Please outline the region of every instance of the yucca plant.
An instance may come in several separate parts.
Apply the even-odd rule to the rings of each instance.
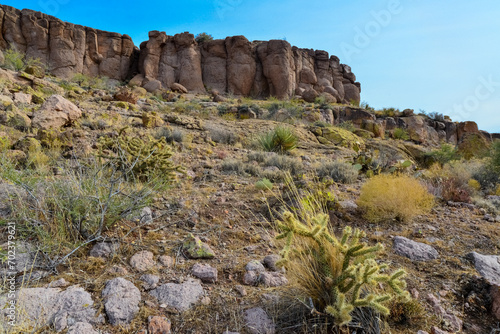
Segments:
[[[284,153],[292,150],[297,147],[298,138],[297,137],[290,128],[282,126],[277,126],[276,128],[269,132],[263,135],[259,139],[259,143],[262,148],[266,151],[271,152]]]

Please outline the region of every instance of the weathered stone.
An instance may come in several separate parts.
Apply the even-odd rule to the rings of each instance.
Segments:
[[[264,310],[261,308],[257,307],[255,308],[249,309],[244,312],[244,319],[246,328],[250,334],[275,334],[275,325]]]
[[[171,322],[166,317],[158,316],[150,316],[148,319],[148,334],[170,334],[171,332]]]
[[[136,104],[139,98],[139,96],[136,92],[126,87],[122,87],[116,94],[115,92],[114,98],[115,100],[120,101],[127,102],[132,104]]]
[[[135,269],[141,272],[143,272],[155,267],[156,263],[153,258],[154,256],[152,252],[148,251],[140,251],[132,256],[130,260],[130,265]]]
[[[104,322],[102,316],[96,317],[96,311],[93,307],[93,301],[90,294],[78,286],[74,286],[62,291],[57,288],[21,288],[17,293],[17,305],[22,305],[23,311],[18,314],[17,321],[26,325],[31,325],[35,328],[40,328],[50,324],[55,327],[56,331],[61,331],[79,322],[97,324]],[[0,297],[0,309],[4,309],[5,302],[7,301],[6,294]]]
[[[263,264],[272,271],[278,271],[282,268],[278,268],[277,266],[277,262],[281,260],[281,256],[276,254],[271,254],[273,255],[267,255],[263,260]]]
[[[495,316],[497,320],[500,320],[500,285],[492,285],[490,288],[490,292],[492,303],[492,312],[493,316]]]
[[[146,78],[146,82],[145,84],[144,82],[142,87],[148,92],[153,93],[158,91],[162,89],[162,83],[158,80],[154,79],[150,79]]]
[[[128,325],[132,321],[139,310],[138,306],[141,299],[141,295],[139,290],[132,282],[120,277],[107,281],[105,288],[102,292],[102,296],[104,301],[104,305],[109,321],[112,325]]]
[[[34,246],[29,243],[22,241],[20,241],[15,243],[15,252],[16,256],[13,268],[9,266],[7,261],[0,262],[0,279],[4,276],[6,272],[22,273],[26,271],[30,272],[37,263],[37,259],[40,255],[37,255],[37,250]],[[0,248],[5,250],[9,249],[7,244],[2,244]],[[1,185],[0,190],[4,190],[7,188],[5,185]],[[13,191],[18,191],[13,187],[8,187]],[[0,195],[0,201],[4,196]]]
[[[197,263],[193,266],[192,271],[192,275],[202,280],[202,282],[207,283],[215,283],[217,280],[217,269],[212,267],[207,264],[203,264]]]
[[[476,252],[471,252],[465,256],[472,261],[476,269],[481,275],[483,277],[488,280],[490,284],[495,285],[500,285],[500,259],[498,256],[490,255],[483,255]]]
[[[70,125],[79,118],[80,118],[82,114],[79,108],[71,102],[59,95],[53,95],[47,99],[39,109],[33,113],[32,125],[37,128],[43,130],[56,129]]]
[[[91,324],[89,323],[81,322],[77,322],[69,327],[67,334],[99,334],[99,332],[95,330]]]
[[[199,280],[193,279],[188,279],[187,281],[181,284],[169,283],[162,285],[155,289],[149,292],[153,297],[157,298],[159,302],[180,311],[186,311],[199,301],[203,295],[204,292]]]
[[[433,247],[426,244],[416,242],[403,237],[398,236],[394,238],[394,243],[393,248],[396,254],[403,256],[415,261],[425,261],[432,260],[438,258],[439,254]]]
[[[243,280],[243,284],[248,285],[257,285],[259,277],[259,273],[255,271],[247,271],[244,275]]]
[[[142,275],[139,279],[144,283],[142,285],[145,290],[151,290],[156,288],[160,279],[159,276],[154,275],[150,274],[144,274],[146,275]]]
[[[25,104],[30,104],[32,101],[32,95],[19,92],[15,92],[17,93],[14,93],[14,98],[15,102]]]
[[[158,261],[161,265],[167,267],[167,268],[171,268],[174,265],[175,261],[172,257],[164,255],[160,256],[159,255]]]
[[[262,283],[264,286],[269,287],[276,287],[286,285],[288,284],[288,280],[286,278],[282,273],[276,272],[264,272],[260,274],[259,279],[259,283]]]
[[[260,261],[256,260],[251,260],[250,263],[249,261],[245,267],[246,272],[247,271],[256,271],[254,272],[260,273],[265,271],[265,267],[264,266]]]
[[[182,85],[178,83],[173,83],[170,85],[170,89],[174,92],[177,92],[183,94],[187,94],[188,92],[188,90]]]
[[[208,244],[204,243],[197,237],[194,237],[191,233],[186,239],[183,244],[183,249],[187,256],[192,259],[210,259],[215,257],[215,254]]]
[[[94,245],[92,249],[90,250],[89,255],[93,257],[99,257],[106,258],[110,257],[118,250],[119,246],[118,244],[109,242],[102,242]]]
[[[70,285],[69,281],[68,283],[64,278],[62,278],[55,281],[51,281],[53,282],[49,283],[48,288],[60,288],[65,287]]]
[[[307,90],[302,93],[302,99],[304,99],[304,101],[311,103],[315,102],[316,98],[320,97],[319,96],[318,91],[317,93],[313,88]]]

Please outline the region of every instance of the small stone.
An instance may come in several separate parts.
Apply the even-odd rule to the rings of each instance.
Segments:
[[[203,264],[197,263],[193,266],[192,271],[192,275],[202,280],[202,282],[207,283],[215,283],[217,280],[217,269],[212,267],[207,264]]]
[[[53,282],[49,283],[48,288],[58,288],[65,287],[70,285],[70,283],[68,282],[63,278],[60,279],[55,281],[51,281]]]
[[[208,297],[203,297],[200,302],[201,304],[206,306],[209,305],[210,305],[211,301],[212,300]]]
[[[171,322],[166,317],[158,316],[150,316],[148,319],[149,324],[148,325],[148,334],[170,334],[171,332]]]
[[[247,271],[254,271],[258,273],[266,271],[264,265],[260,262],[256,260],[251,260],[253,261],[248,262],[244,269]]]
[[[94,257],[98,257],[107,258],[109,257],[118,250],[119,246],[120,245],[112,243],[106,242],[101,242],[103,243],[99,243],[95,244],[89,253],[90,256]]]
[[[254,334],[275,334],[275,325],[264,310],[259,307],[255,308],[249,309],[244,312],[245,325],[249,333]]]
[[[141,272],[143,272],[148,270],[152,268],[156,265],[155,261],[153,259],[154,256],[152,252],[148,251],[141,251],[137,253],[130,259],[130,265],[135,269]]]
[[[434,325],[431,329],[431,334],[450,334],[452,333],[442,330],[435,326]]]
[[[246,296],[247,294],[247,292],[244,286],[240,285],[237,285],[233,288],[242,296]]]
[[[243,280],[243,284],[248,285],[256,285],[258,281],[259,275],[256,271],[247,271],[244,275]]]
[[[183,245],[183,250],[189,258],[194,259],[211,259],[215,257],[215,254],[208,244],[204,243],[197,237],[195,237],[190,233]]]
[[[124,267],[115,265],[116,266],[111,267],[108,271],[110,274],[114,274],[120,276],[124,276],[128,275],[128,270],[125,268]]]
[[[280,259],[281,261],[281,256],[280,256],[276,254],[266,256],[263,260],[263,264],[272,271],[278,271],[281,269],[277,267],[276,264]]]
[[[150,274],[145,274],[140,277],[140,279],[143,283],[142,285],[145,290],[151,290],[156,288],[160,278],[158,276]]]
[[[69,327],[67,334],[100,334],[93,327],[90,323],[81,322],[77,322]]]
[[[165,308],[172,308],[182,312],[189,309],[201,299],[204,293],[203,287],[201,285],[199,280],[193,279],[189,279],[182,284],[168,283],[160,286],[149,293],[158,300],[160,304],[165,304]]]
[[[282,273],[274,272],[264,272],[260,274],[259,281],[267,287],[275,287],[282,286],[288,284],[288,280],[286,278]]]
[[[430,334],[428,332],[421,330],[420,330],[416,333],[419,334]]]
[[[104,307],[110,323],[113,325],[128,325],[132,321],[139,310],[139,304],[141,300],[141,293],[133,283],[121,277],[107,281],[105,288],[102,292],[102,296],[104,301]]]
[[[396,254],[403,256],[415,261],[426,261],[436,259],[439,255],[436,249],[426,244],[413,241],[404,237],[398,236],[394,238],[394,243],[393,248]]]
[[[172,257],[164,255],[163,255],[158,258],[159,263],[163,266],[169,268],[173,267],[175,261]]]
[[[356,211],[358,208],[358,206],[354,201],[350,200],[342,200],[344,201],[340,201],[339,204],[341,208],[347,211]]]

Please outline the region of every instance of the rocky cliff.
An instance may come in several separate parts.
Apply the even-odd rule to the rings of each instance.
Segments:
[[[160,88],[169,89],[173,83],[179,83],[193,93],[202,93],[208,89],[241,96],[263,97],[272,96],[283,99],[297,95],[313,99],[321,93],[332,102],[360,101],[360,86],[349,66],[342,64],[336,56],[331,56],[325,51],[297,48],[282,40],[260,41],[249,42],[244,36],[228,37],[224,40],[215,40],[198,44],[192,34],[186,33],[169,36],[163,32],[153,31],[149,33],[149,40],[144,42],[137,49],[129,36],[100,30],[64,22],[52,16],[26,9],[20,10],[0,4],[0,50],[4,51],[11,46],[28,57],[40,59],[54,76],[68,77],[80,73],[91,76],[106,76],[112,79],[123,80],[134,78],[136,82],[153,90]]]

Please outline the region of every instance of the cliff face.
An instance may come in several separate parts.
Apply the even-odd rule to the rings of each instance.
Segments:
[[[129,36],[116,33],[102,31],[65,22],[45,14],[25,9],[21,10],[0,4],[0,51],[12,47],[32,58],[39,58],[53,75],[67,77],[80,73],[92,76],[106,76],[112,79],[125,80],[136,76],[136,81],[145,85],[152,81],[158,83],[152,87],[170,88],[173,83],[180,83],[193,93],[201,93],[208,89],[244,96],[262,97],[273,96],[284,99],[297,95],[308,95],[325,94],[329,98],[341,102],[360,101],[360,86],[349,66],[340,63],[338,58],[323,51],[297,48],[282,40],[274,40],[262,42],[251,42],[242,36],[228,37],[224,40],[214,40],[198,45],[192,34],[186,33],[169,36],[163,32],[153,31],[149,33],[149,40],[141,44],[140,50],[136,47]]]

